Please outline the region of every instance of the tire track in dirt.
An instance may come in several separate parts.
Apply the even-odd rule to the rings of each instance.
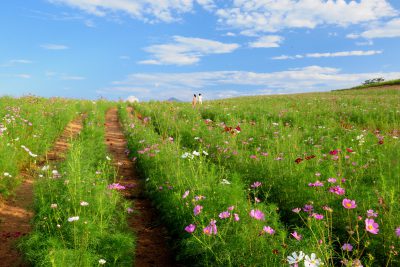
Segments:
[[[151,205],[150,199],[145,198],[143,182],[135,172],[135,168],[133,163],[126,154],[127,144],[126,140],[119,122],[117,108],[111,108],[106,115],[106,143],[111,154],[113,155],[114,163],[118,169],[118,174],[120,178],[118,182],[123,185],[128,185],[128,190],[125,190],[124,195],[127,199],[132,199],[135,213],[128,221],[129,225],[136,234],[136,239],[135,266],[163,266],[161,267],[177,266],[174,260],[172,252],[167,245],[168,235],[166,229],[161,225],[156,211]]]
[[[34,177],[35,173],[35,168],[39,168],[48,163],[54,163],[63,159],[69,147],[70,140],[76,136],[82,130],[82,123],[84,116],[80,116],[69,123],[55,143],[52,149],[46,154],[45,158],[36,165],[28,169],[21,171],[20,175],[23,179],[22,183],[15,191],[13,196],[1,204],[0,211],[0,266],[9,267],[14,267],[30,266],[24,261],[22,256],[15,246],[16,242],[18,238],[27,234],[31,231],[31,227],[30,222],[34,215],[32,208],[34,199],[33,192]]]

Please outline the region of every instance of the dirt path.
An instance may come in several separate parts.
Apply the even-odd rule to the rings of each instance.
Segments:
[[[106,115],[106,143],[115,160],[115,164],[118,168],[120,177],[119,184],[131,185],[129,191],[125,192],[125,197],[134,201],[133,205],[134,209],[137,213],[129,220],[130,227],[135,231],[137,239],[136,247],[135,266],[141,267],[144,266],[177,266],[173,258],[173,254],[167,245],[168,236],[164,227],[159,223],[159,219],[155,210],[148,199],[144,197],[142,180],[136,175],[133,162],[129,160],[125,152],[127,148],[127,144],[118,119],[117,109],[113,108],[108,111]]]
[[[29,266],[28,264],[24,263],[21,255],[15,247],[16,240],[20,237],[25,235],[31,231],[30,221],[34,215],[32,210],[33,198],[34,168],[21,171],[20,175],[23,179],[22,183],[16,190],[13,196],[0,206],[0,212],[0,266],[14,267],[25,266]],[[80,117],[69,123],[62,134],[56,142],[53,148],[46,155],[47,160],[43,161],[36,166],[44,165],[47,162],[54,162],[62,159],[69,146],[69,140],[79,133],[82,128],[82,118]]]

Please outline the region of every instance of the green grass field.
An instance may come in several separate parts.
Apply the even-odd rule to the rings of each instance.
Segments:
[[[386,266],[400,266],[400,88],[371,88],[293,95],[259,96],[207,101],[193,109],[189,103],[151,102],[130,104],[124,103],[78,101],[29,97],[20,99],[0,98],[0,178],[0,193],[3,200],[8,198],[22,179],[17,176],[21,169],[31,165],[47,151],[65,126],[78,112],[88,114],[81,134],[72,144],[65,160],[58,165],[38,171],[35,186],[33,231],[19,242],[19,247],[29,262],[35,266],[96,266],[101,265],[120,266],[131,266],[134,259],[135,236],[127,228],[127,203],[116,190],[109,190],[109,184],[115,182],[115,169],[107,159],[108,155],[104,142],[104,115],[108,108],[118,105],[120,118],[128,143],[127,151],[145,183],[146,195],[157,209],[158,215],[167,227],[178,262],[188,266],[297,266]],[[53,169],[62,174],[61,178],[54,179]]]

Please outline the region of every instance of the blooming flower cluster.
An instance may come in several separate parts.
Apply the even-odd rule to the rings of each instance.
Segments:
[[[304,260],[304,266],[307,267],[317,267],[324,264],[323,263],[319,257],[318,259],[315,253],[311,253],[311,255],[305,255],[304,252],[300,251],[297,255],[297,252],[293,252],[290,256],[287,257],[287,260],[290,266],[295,267],[299,266],[298,264]]]

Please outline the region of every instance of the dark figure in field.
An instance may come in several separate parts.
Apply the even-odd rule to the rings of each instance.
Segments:
[[[195,108],[196,106],[197,101],[196,94],[194,94],[192,101],[192,107]]]

